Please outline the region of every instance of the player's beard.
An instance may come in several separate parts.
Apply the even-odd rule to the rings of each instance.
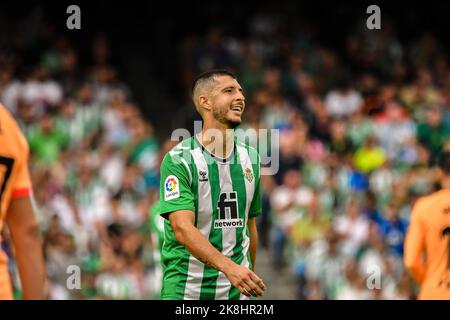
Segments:
[[[221,123],[226,125],[228,129],[234,129],[239,125],[241,124],[241,121],[235,121],[231,119],[228,118],[227,115],[230,110],[229,109],[213,107],[212,110],[213,115],[216,120]]]

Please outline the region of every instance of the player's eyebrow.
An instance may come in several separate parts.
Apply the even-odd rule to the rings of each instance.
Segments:
[[[232,85],[228,86],[222,89],[221,91],[226,91],[228,89],[236,89],[242,93],[244,93],[243,89],[241,87],[231,86]]]

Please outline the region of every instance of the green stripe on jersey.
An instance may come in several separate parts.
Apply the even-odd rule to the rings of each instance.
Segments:
[[[238,203],[240,216],[244,221],[244,227],[236,227],[236,246],[233,251],[233,257],[238,255],[242,252],[243,232],[247,225],[248,210],[247,205],[247,192],[244,177],[244,169],[241,164],[242,158],[241,160],[238,151],[236,154],[236,162],[230,165],[230,170],[232,178],[233,190],[237,192],[238,196]]]

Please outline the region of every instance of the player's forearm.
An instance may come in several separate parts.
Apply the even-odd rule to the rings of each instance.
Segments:
[[[255,218],[251,218],[250,220],[249,218],[249,227],[250,243],[249,248],[250,252],[250,256],[252,264],[252,269],[254,272],[255,268],[256,258],[256,253],[258,245],[259,240],[256,225]]]
[[[225,256],[214,247],[201,233],[194,225],[189,225],[181,226],[175,229],[174,228],[175,236],[180,243],[185,246],[190,253],[198,259],[204,263],[211,266],[216,269],[225,273],[230,266],[235,263],[230,259]]]
[[[15,251],[15,257],[17,261],[23,292],[23,299],[44,299],[44,283],[45,279],[44,268],[44,264],[42,252],[41,241],[39,234],[39,228],[37,226],[31,226],[23,230],[17,230],[13,233],[12,233]]]

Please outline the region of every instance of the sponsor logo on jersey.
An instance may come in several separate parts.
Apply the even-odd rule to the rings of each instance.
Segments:
[[[214,228],[218,229],[227,228],[232,228],[243,227],[243,219],[230,219],[226,220],[226,219],[224,220],[218,220],[214,221]]]
[[[219,219],[214,220],[214,227],[215,229],[243,227],[244,225],[243,219],[240,219],[238,209],[237,193],[234,191],[232,192],[224,192],[220,194],[218,204],[217,202],[217,207],[219,215]]]
[[[178,198],[180,196],[179,185],[179,181],[177,177],[173,175],[171,175],[166,178],[165,183],[165,199],[166,201]]]

